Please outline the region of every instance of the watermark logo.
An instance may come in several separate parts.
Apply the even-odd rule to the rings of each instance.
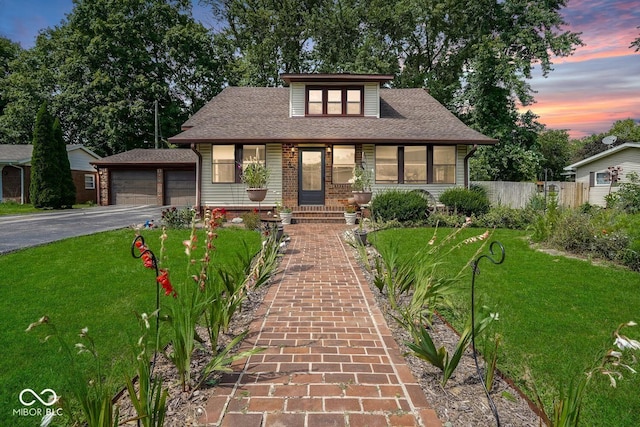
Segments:
[[[19,399],[22,404],[26,406],[31,406],[38,401],[43,405],[48,407],[53,405],[58,401],[58,397],[55,391],[51,389],[45,389],[41,391],[39,395],[32,389],[27,388],[20,392]],[[25,401],[25,394],[31,394],[32,400]],[[49,392],[49,398],[45,401],[39,396],[45,395]],[[29,399],[29,397],[26,398]]]
[[[62,415],[62,408],[50,408],[58,402],[59,397],[54,390],[47,388],[38,393],[31,389],[28,388],[21,391],[19,395],[19,400],[23,407],[19,408],[14,408],[12,412],[14,416],[31,417],[42,417],[43,421],[41,425],[48,425],[53,417]],[[34,407],[35,403],[39,403],[45,407],[43,408],[39,406]]]

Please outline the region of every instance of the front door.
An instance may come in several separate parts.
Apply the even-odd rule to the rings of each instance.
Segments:
[[[325,168],[324,153],[324,148],[300,148],[299,151],[298,187],[299,191],[298,199],[299,205],[324,205],[324,185],[325,179],[324,172]]]

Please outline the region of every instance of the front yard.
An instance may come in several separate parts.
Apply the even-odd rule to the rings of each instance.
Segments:
[[[0,311],[0,323],[3,327],[2,339],[3,355],[0,361],[0,383],[4,385],[0,391],[0,425],[29,426],[39,424],[40,417],[14,415],[14,411],[23,407],[19,400],[21,390],[30,389],[39,392],[44,389],[63,390],[68,366],[56,340],[41,342],[44,331],[24,332],[28,325],[46,315],[71,346],[81,341],[78,336],[82,328],[87,327],[90,335],[95,339],[97,350],[103,361],[110,361],[104,368],[107,377],[121,381],[111,384],[114,390],[124,387],[124,372],[132,373],[131,362],[135,344],[140,332],[134,313],[150,313],[155,309],[156,285],[154,272],[142,267],[141,262],[131,257],[131,243],[134,237],[134,230],[121,230],[66,240],[52,244],[0,256],[0,270],[2,275],[3,305]],[[260,237],[257,233],[239,229],[220,229],[214,263],[230,263],[245,251],[244,242],[253,254],[260,248]],[[189,230],[169,230],[167,257],[164,266],[176,272],[176,281],[186,269],[183,240],[189,237]],[[159,255],[161,231],[146,229],[143,233],[148,245]],[[90,357],[80,357],[88,362]]]
[[[499,313],[499,319],[484,336],[503,335],[502,343],[499,348],[498,367],[535,401],[534,384],[543,401],[549,413],[552,400],[559,396],[559,390],[592,366],[613,343],[612,333],[619,324],[632,320],[640,321],[640,274],[618,267],[593,265],[590,261],[546,254],[531,248],[527,242],[526,232],[497,229],[490,238],[504,243],[506,251],[504,264],[495,266],[485,261],[480,264],[481,273],[476,280],[477,301]],[[640,375],[634,375],[627,371],[624,379],[617,382],[617,388],[611,388],[607,376],[599,375],[589,384],[581,417],[582,425],[597,426],[628,426],[637,425],[640,408]],[[433,229],[396,229],[376,233],[375,244],[379,246],[388,245],[393,240],[400,242],[398,246],[401,256],[410,256],[419,250],[428,250],[427,243],[433,235]],[[461,292],[452,297],[454,307],[442,311],[446,318],[460,331],[469,312],[471,274],[459,285]],[[469,260],[478,246],[463,246],[446,260],[452,271],[457,271]],[[483,232],[477,229],[465,229],[460,235],[457,242]],[[636,340],[640,335],[639,327],[627,330]],[[442,240],[451,230],[440,229],[437,238]]]

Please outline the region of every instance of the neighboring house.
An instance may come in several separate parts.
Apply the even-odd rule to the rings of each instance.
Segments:
[[[593,205],[606,206],[605,197],[611,191],[617,191],[616,186],[611,187],[610,176],[608,168],[619,166],[623,169],[620,175],[620,181],[624,182],[626,175],[632,172],[640,173],[640,143],[635,142],[633,143],[625,143],[607,150],[568,166],[563,169],[575,174],[575,181],[583,183],[585,188],[588,188],[588,197],[584,199]]]
[[[92,163],[98,168],[99,184],[99,205],[156,205],[191,206],[195,205],[196,171],[197,155],[190,149],[134,149],[129,151],[103,158]]]
[[[466,185],[468,178],[468,160],[477,144],[494,144],[498,142],[470,129],[423,89],[386,89],[381,87],[392,79],[392,75],[332,74],[285,74],[281,77],[289,86],[280,88],[254,87],[227,87],[183,124],[183,132],[169,139],[171,143],[190,146],[199,154],[197,198],[199,206],[219,206],[231,209],[245,209],[258,207],[258,203],[250,202],[240,178],[243,166],[254,160],[264,162],[271,171],[268,196],[261,204],[263,209],[280,201],[298,211],[342,209],[351,196],[350,180],[354,166],[361,165],[374,171],[373,193],[389,188],[426,189],[436,196],[448,187]]]
[[[26,145],[0,144],[0,198],[0,202],[10,200],[23,204],[30,203],[30,197],[29,193],[33,145]],[[73,180],[76,190],[76,203],[97,202],[96,169],[90,164],[101,157],[82,145],[66,145]]]

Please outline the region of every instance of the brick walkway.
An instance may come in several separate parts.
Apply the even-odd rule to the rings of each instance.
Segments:
[[[346,426],[354,427],[405,426],[440,427],[441,423],[426,401],[425,396],[403,359],[350,248],[342,242],[341,236],[347,226],[323,224],[299,224],[286,226],[285,231],[292,237],[281,265],[282,272],[269,290],[251,326],[250,344],[267,348],[234,367],[234,373],[225,375],[221,384],[216,387],[216,395],[208,400],[202,423],[222,427],[290,426],[295,427]]]

